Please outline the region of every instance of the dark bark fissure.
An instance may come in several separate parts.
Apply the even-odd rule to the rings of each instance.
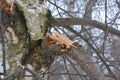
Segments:
[[[4,30],[3,18],[3,14],[4,12],[2,8],[4,6],[0,5],[0,35],[1,41],[0,42],[2,42],[2,47],[3,59],[3,74],[5,77],[6,73],[6,57],[5,59],[6,55],[5,46],[5,42],[3,34]]]

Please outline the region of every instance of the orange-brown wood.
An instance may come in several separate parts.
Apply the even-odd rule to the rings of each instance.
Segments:
[[[50,36],[50,38],[57,41],[59,43],[57,44],[65,45],[68,50],[70,47],[71,46],[75,47],[75,48],[77,47],[72,44],[75,43],[68,38],[58,33],[54,32],[52,36]]]
[[[9,1],[7,0],[0,0],[0,3],[7,3]]]
[[[4,11],[10,15],[13,16],[14,14],[13,7],[14,5],[12,1],[12,3],[8,3],[8,0],[0,0],[0,4],[4,4],[3,7]]]

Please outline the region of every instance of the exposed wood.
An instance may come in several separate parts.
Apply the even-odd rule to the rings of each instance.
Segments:
[[[106,67],[106,69],[107,69],[110,74],[111,72],[111,75],[115,78],[117,77],[115,76],[110,68],[105,60],[105,59],[102,58],[101,53],[97,48],[95,48],[93,44],[89,42],[89,41],[76,31],[72,29],[72,28],[68,26],[67,28],[66,26],[67,29],[78,36],[85,41],[90,48],[94,50],[94,51],[103,63]]]
[[[14,15],[13,7],[14,5],[13,6],[14,3],[13,2],[9,3],[8,4],[8,0],[0,0],[0,4],[3,4],[3,8],[5,12],[12,16]]]
[[[69,39],[62,35],[58,33],[53,33],[53,36],[50,37],[58,42],[60,43],[58,44],[62,44],[60,45],[65,44],[67,46],[65,47],[69,49],[71,45],[72,46],[73,46],[73,42]],[[74,47],[75,47],[75,46],[74,45]]]
[[[84,50],[81,46],[81,48],[77,48],[77,47],[73,45],[73,42],[64,36],[60,34],[56,33],[52,33],[54,34],[49,38],[53,39],[61,45],[65,45],[66,46],[65,49],[70,49],[70,54],[73,59],[76,60],[81,67],[88,75],[91,80],[106,80],[104,76],[98,67],[93,63],[92,62],[91,58],[90,57],[90,56],[85,53],[85,48]],[[36,37],[36,39],[32,38],[35,40],[34,43],[32,40],[33,45],[32,44],[29,44],[33,47],[30,49],[27,49],[28,50],[29,50],[28,53],[25,58],[26,58],[26,64],[30,62],[31,64],[35,63],[35,66],[32,67],[36,67],[37,70],[40,70],[42,66],[43,65],[48,67],[48,69],[51,65],[54,59],[55,56],[57,56],[53,54],[59,50],[60,50],[61,46],[60,48],[59,45],[57,49],[55,49],[57,45],[53,46],[54,47],[48,46],[46,47],[44,43],[43,47],[44,45],[45,47],[41,48],[41,45],[35,45],[35,43],[36,41],[36,44],[38,40],[41,39],[39,35],[43,33],[44,32],[39,32],[38,34],[37,30],[40,31],[40,29],[38,29],[39,25],[35,29],[34,25],[35,25],[34,23],[32,27],[28,26],[31,30],[36,29],[32,32],[36,32],[36,33],[39,37],[40,38]],[[90,20],[79,18],[66,18],[62,19],[56,18],[58,19],[54,19],[58,22],[57,23],[53,23],[53,26],[62,26],[64,27],[66,25],[84,25],[88,26],[86,25],[92,26],[96,28],[100,29],[104,31],[106,30],[105,27],[106,25],[102,23],[92,20]],[[109,32],[120,37],[120,31],[111,27],[112,26],[108,26],[109,28],[108,32]],[[44,22],[44,19],[43,22],[41,26],[44,28],[45,28],[46,25],[49,26],[49,25],[44,23],[49,20],[47,18]],[[26,70],[32,73],[39,78],[39,75],[37,73],[33,72],[30,70],[26,68]],[[42,31],[46,31],[45,32],[42,37],[46,37],[46,34],[48,30],[48,28],[47,26],[46,29],[42,30],[41,28]],[[13,45],[13,48],[17,49],[22,49],[24,47],[17,48],[15,48]],[[23,10],[26,15],[29,15],[24,11],[27,9]],[[30,23],[31,19],[30,20],[26,20]],[[24,55],[25,55],[24,52],[20,52]],[[22,40],[26,38],[21,38],[21,40]],[[23,34],[20,36],[24,36],[24,34]],[[44,61],[42,60],[46,59],[46,61]],[[48,16],[44,16],[45,18]],[[20,32],[24,32],[23,30]],[[32,46],[34,45],[36,46],[34,47]],[[16,55],[20,55],[22,54],[18,54]],[[25,45],[27,44],[22,43]],[[41,63],[45,63],[46,64],[43,64]],[[26,17],[29,18],[29,17],[30,16]],[[37,20],[38,21],[40,22],[41,21]],[[16,34],[18,32],[17,30]],[[16,51],[14,52],[19,52],[17,51]],[[33,22],[35,22],[34,20]],[[21,22],[20,24],[22,24]],[[16,46],[18,46],[17,44]],[[41,62],[40,61],[41,58]],[[25,15],[24,16],[25,18]],[[43,18],[43,15],[42,16]],[[31,29],[32,28],[34,29]],[[26,45],[25,47],[26,48]],[[37,54],[39,55],[36,55]],[[30,56],[27,56],[28,55]]]
[[[87,74],[89,76],[90,80],[106,80],[105,76],[103,74],[98,67],[98,66],[95,65],[92,61],[91,57],[86,53],[84,48],[83,47],[75,46],[74,46],[72,41],[64,36],[58,33],[54,33],[53,37],[51,38],[54,39],[59,42],[62,43],[61,46],[63,44],[67,46],[69,46],[71,47],[68,47],[69,51],[69,54],[67,55],[71,55],[71,56],[81,67]],[[68,44],[67,42],[68,40]]]

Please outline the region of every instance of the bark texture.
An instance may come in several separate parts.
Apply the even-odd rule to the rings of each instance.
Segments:
[[[18,64],[22,64],[20,63],[24,61],[22,60],[26,60],[24,59],[26,55],[30,55],[31,51],[32,48],[35,47],[35,49],[32,50],[35,50],[36,49],[36,43],[40,41],[41,42],[40,40],[45,38],[48,32],[48,30],[50,27],[50,20],[47,20],[51,18],[51,16],[50,12],[45,5],[43,0],[16,0],[16,3],[14,4],[15,8],[15,13],[13,17],[14,26],[13,24],[12,28],[13,28],[15,33],[19,39],[19,43],[18,44],[14,44],[10,43],[6,45],[8,46],[7,57],[8,63],[10,64],[10,68],[9,70],[10,72],[14,70],[18,65]],[[38,50],[37,48],[38,52],[37,51],[38,55],[40,50]],[[37,47],[38,49],[38,44]],[[30,59],[32,58],[27,58]]]
[[[46,44],[41,44],[41,40],[45,38],[48,31],[48,30],[51,26],[49,25],[51,20],[51,16],[49,11],[45,6],[43,2],[39,0],[15,0],[17,1],[15,11],[16,11],[14,17],[14,24],[13,28],[15,32],[19,39],[19,43],[17,44],[8,44],[8,54],[7,54],[9,65],[10,63],[10,72],[14,70],[18,65],[18,62],[19,64],[21,60],[23,64],[28,64],[26,63],[32,64],[36,71],[39,70],[40,70],[42,64],[46,66],[44,63],[47,63],[48,68],[52,63],[54,59],[55,56],[53,55],[54,53],[54,49],[57,47],[55,46],[50,49],[48,46],[44,45]],[[91,80],[105,80],[105,78],[104,76],[94,63],[92,63],[92,61],[89,55],[86,55],[84,49],[80,48],[80,50],[73,48],[71,48],[70,53],[72,58],[75,59],[82,68],[88,75]],[[80,19],[77,19],[82,21],[80,23],[83,25],[88,25],[87,22],[92,26],[101,26],[101,24],[91,24],[96,22],[95,21],[91,21],[87,20],[84,22],[84,20]],[[70,23],[71,21],[68,19],[67,21],[70,21],[70,22],[67,22],[66,23],[67,25],[78,24],[77,22],[71,23]],[[64,25],[64,22],[59,24],[55,24],[56,26],[60,25]],[[43,61],[47,59],[49,60],[45,61]],[[40,45],[42,45],[42,49],[41,47]],[[47,47],[46,49],[43,47]],[[101,27],[100,29],[102,29]],[[50,53],[47,53],[48,52]],[[40,60],[41,59],[43,60]]]
[[[107,80],[103,74],[98,67],[99,66],[97,66],[93,63],[91,58],[85,51],[85,49],[81,48],[83,47],[77,48],[71,47],[70,52],[71,57],[76,61],[77,61],[77,62],[81,67],[87,74],[88,75],[90,80]]]
[[[48,20],[50,16],[49,17],[50,13],[46,6],[42,1],[43,0],[39,1],[41,0],[20,0],[20,1],[18,0],[17,3],[18,7],[21,12],[23,12],[26,22],[27,27],[28,29],[28,33],[29,33],[32,40],[37,40],[45,38],[48,30],[50,26],[51,25],[47,25],[49,24],[49,20]]]

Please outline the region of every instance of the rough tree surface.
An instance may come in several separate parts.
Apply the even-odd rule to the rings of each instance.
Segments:
[[[14,22],[14,26],[13,27],[16,34],[19,38],[19,43],[17,44],[8,44],[8,49],[7,54],[8,52],[7,58],[10,65],[10,67],[9,71],[13,71],[21,62],[24,57],[23,55],[27,54],[29,51],[30,45],[34,46],[32,44],[33,43],[34,45],[34,42],[40,39],[44,39],[46,37],[48,30],[50,26],[49,24],[48,26],[49,20],[48,21],[49,17],[49,12],[45,5],[42,1],[36,0],[16,0],[15,7],[15,13],[13,18]],[[30,43],[31,42],[31,45]]]
[[[41,66],[43,62],[46,62],[48,64],[52,64],[53,61],[55,56],[52,56],[52,53],[54,53],[54,49],[58,46],[51,47],[47,47],[45,44],[45,39],[47,35],[48,31],[51,26],[50,27],[50,22],[52,18],[51,17],[50,12],[45,5],[43,1],[44,0],[16,0],[15,9],[15,13],[13,18],[14,20],[14,24],[13,28],[16,34],[19,39],[19,43],[17,44],[7,44],[8,47],[7,56],[8,63],[10,64],[10,68],[8,71],[9,73],[15,69],[18,65],[19,64],[25,64],[29,63],[36,69],[33,69],[39,72],[39,70],[42,66]],[[81,67],[88,75],[91,80],[93,79],[96,80],[106,80],[104,76],[101,71],[97,68],[97,66],[93,64],[91,59],[89,55],[84,54],[84,52],[85,50],[77,50],[72,48],[71,50],[71,54],[72,58],[76,60]],[[45,58],[49,59],[47,61],[47,62],[42,60]],[[43,64],[43,66],[47,66],[48,65]],[[43,41],[43,44],[41,44],[41,41]],[[43,59],[40,61],[38,60]],[[94,67],[93,68],[93,69],[90,68]],[[96,70],[96,72],[93,71]],[[55,24],[54,22],[53,24]],[[41,47],[42,45],[42,49]],[[84,51],[82,52],[80,51]],[[50,67],[49,65],[48,67]],[[44,49],[45,48],[47,49]],[[49,52],[51,53],[48,53]]]

